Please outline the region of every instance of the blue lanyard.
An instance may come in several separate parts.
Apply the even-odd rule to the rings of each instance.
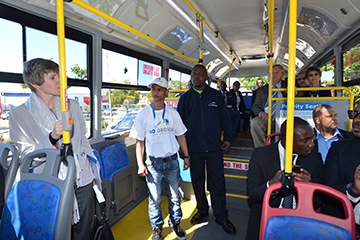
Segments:
[[[49,108],[50,111],[52,112],[58,122],[58,119],[55,113]]]
[[[154,104],[153,102],[152,105],[153,114],[154,120],[156,118]],[[165,103],[164,105],[162,117],[162,120],[164,120],[166,105]]]
[[[310,96],[313,97],[316,95],[313,95],[311,91],[308,91]],[[316,94],[317,97],[319,97],[319,89]],[[320,85],[319,86],[320,88]]]

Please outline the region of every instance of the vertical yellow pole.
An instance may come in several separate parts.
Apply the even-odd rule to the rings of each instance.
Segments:
[[[285,173],[292,173],[292,162],[293,144],[294,122],[294,107],[295,97],[294,99],[295,93],[295,69],[296,45],[297,23],[296,24],[297,18],[297,0],[290,0],[289,11],[289,54],[288,77],[288,83],[287,106],[287,115],[286,138],[286,148]]]
[[[61,98],[61,108],[62,112],[68,111],[68,104],[67,87],[66,70],[65,47],[65,40],[64,13],[63,0],[56,0],[57,23],[58,46],[59,48],[59,72],[60,76]],[[70,142],[70,131],[67,131],[63,130],[63,143],[65,144],[69,144]],[[72,124],[72,118],[70,117],[67,119],[62,119],[63,123],[63,127],[67,123]]]
[[[202,66],[203,62],[203,52],[202,48],[203,44],[202,46],[203,40],[203,25],[202,18],[203,17],[199,16],[199,28],[200,26],[199,35],[200,44],[199,53],[199,62]]]
[[[274,15],[274,0],[269,0],[268,3],[269,18],[268,22],[269,28],[269,67],[270,79],[269,83],[268,100],[268,128],[267,135],[270,135],[271,131],[271,124],[272,98],[272,79],[273,59],[273,43]]]

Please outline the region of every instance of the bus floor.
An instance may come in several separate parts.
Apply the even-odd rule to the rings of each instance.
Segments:
[[[211,206],[209,211],[209,215],[203,223],[194,225],[190,223],[191,218],[197,211],[196,206],[196,202],[192,196],[191,200],[182,200],[181,206],[183,215],[180,225],[186,233],[188,240],[200,240],[207,239],[211,240],[224,239],[236,239],[241,240],[245,239],[249,214],[250,213],[249,200],[241,197],[227,196],[226,199],[229,212],[229,219],[235,226],[238,232],[234,235],[230,235],[223,231],[222,227],[215,223],[215,219]],[[124,239],[131,240],[146,240],[151,239],[152,231],[148,216],[148,199],[146,198],[112,227],[112,231],[116,240]],[[231,177],[226,177],[226,185],[227,193],[246,196],[247,194],[247,169],[229,169],[225,168],[225,175],[237,176],[241,178]],[[250,135],[245,137],[236,137],[234,142],[230,150],[224,154],[224,161],[228,158],[241,159],[250,159],[253,147]],[[161,205],[164,222],[162,235],[162,239],[168,240],[177,239],[175,235],[171,230],[168,224],[169,217],[168,208],[168,198],[163,195]],[[208,200],[210,204],[210,195],[208,195]]]
[[[247,206],[239,203],[235,198],[227,197],[227,205],[229,212],[229,219],[235,226],[238,232],[234,235],[230,235],[224,232],[221,226],[216,224],[211,207],[209,213],[209,217],[205,218],[204,222],[199,224],[193,225],[190,222],[191,218],[196,212],[196,201],[183,200],[181,205],[183,216],[180,225],[186,233],[188,240],[219,239],[236,239],[240,240],[245,239],[246,230],[249,213]],[[139,204],[139,205],[112,227],[112,230],[115,240],[125,239],[130,240],[150,240],[153,232],[148,217],[148,198]],[[168,224],[169,217],[168,208],[168,198],[163,195],[161,204],[164,221],[162,236],[162,239],[169,240],[177,239],[175,234],[171,230]]]

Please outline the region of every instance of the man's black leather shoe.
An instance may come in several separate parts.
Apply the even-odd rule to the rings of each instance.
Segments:
[[[207,214],[198,212],[192,217],[191,222],[193,224],[197,224],[202,222],[204,220],[202,219],[206,217],[210,214],[206,213]]]
[[[217,217],[215,222],[220,225],[221,225],[224,231],[229,234],[235,234],[236,232],[236,228],[234,226],[228,219],[224,220],[221,220],[219,219]]]

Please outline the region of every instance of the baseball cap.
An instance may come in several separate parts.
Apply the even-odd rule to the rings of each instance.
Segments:
[[[151,82],[148,86],[148,88],[151,88],[153,84],[155,84],[165,88],[168,89],[168,82],[165,78],[161,77],[157,77],[159,78],[155,78],[152,83]]]

